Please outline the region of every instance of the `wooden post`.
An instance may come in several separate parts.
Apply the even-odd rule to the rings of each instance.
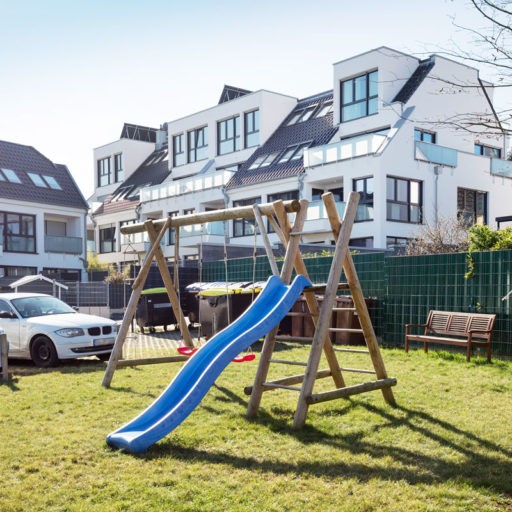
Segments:
[[[344,381],[337,358],[332,346],[328,331],[326,331],[323,347],[327,362],[329,366],[333,380],[337,388],[345,387]],[[314,291],[305,291],[304,296],[309,310],[312,316],[312,320],[315,327],[318,325],[319,311],[320,309]],[[284,244],[288,243],[291,237],[290,233],[293,231],[302,231],[302,229],[292,229],[288,219],[282,209],[282,205],[276,204],[276,214],[280,222],[284,224],[283,229],[283,235],[285,240]],[[297,273],[304,275],[309,278],[306,266],[300,252],[297,252],[294,264]],[[292,237],[298,240],[301,239],[297,234]]]
[[[258,225],[259,229],[265,248],[269,261],[273,275],[279,276],[279,272],[278,268],[272,249],[266,228],[265,224],[260,212],[257,204],[254,204],[253,207],[255,218]]]
[[[158,240],[157,233],[151,221],[147,221],[146,226],[151,243],[159,245],[155,252],[155,257],[170,301],[175,315],[180,327],[184,342],[188,347],[193,348],[193,342],[177,295],[163,254]]]
[[[268,333],[265,338],[260,356],[259,364],[252,388],[252,392],[249,401],[246,416],[249,418],[254,417],[258,411],[264,389],[263,385],[267,377],[271,358],[274,350],[275,343],[275,339],[278,329],[277,325],[273,330]],[[293,271],[293,263],[299,248],[299,239],[293,240],[288,243],[284,261],[281,273],[281,279],[284,283],[289,284]],[[294,224],[295,229],[301,230],[304,223],[307,212],[307,202],[301,202],[300,209],[296,216]],[[284,225],[280,227],[284,230]],[[285,213],[282,214],[286,217]]]
[[[349,285],[356,309],[359,314],[359,319],[370,355],[378,379],[383,380],[388,379],[387,373],[370,317],[351,254],[348,252],[344,260],[343,265],[344,271]],[[333,196],[325,197],[324,201],[330,223],[336,238],[340,238],[343,224],[340,222]],[[386,403],[395,404],[394,396],[390,387],[382,387],[382,393]]]
[[[293,428],[300,428],[304,425],[309,405],[308,400],[312,393],[318,369],[321,353],[325,338],[327,336],[332,313],[332,305],[335,299],[345,259],[348,252],[348,243],[350,236],[352,226],[357,210],[357,206],[359,199],[359,194],[353,191],[349,197],[344,216],[344,220],[339,231],[339,237],[336,245],[330,272],[324,295],[324,302],[320,310],[311,348],[310,354],[303,384],[294,418]]]
[[[122,356],[122,349],[132,320],[135,314],[140,297],[151,266],[152,260],[155,253],[155,247],[153,246],[147,255],[136,279],[133,285],[133,289],[122,320],[107,366],[102,383],[103,386],[109,388],[118,362]],[[163,226],[156,240],[158,247],[160,242],[167,230],[170,224],[170,218]]]

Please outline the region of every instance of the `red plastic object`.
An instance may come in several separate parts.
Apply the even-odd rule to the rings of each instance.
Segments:
[[[178,347],[177,350],[180,354],[184,355],[189,356],[193,355],[199,349],[196,347],[192,348],[184,346],[182,347]]]
[[[236,356],[232,361],[233,362],[239,363],[242,362],[246,362],[254,360],[256,356],[255,355],[254,353],[248,353],[248,354]]]

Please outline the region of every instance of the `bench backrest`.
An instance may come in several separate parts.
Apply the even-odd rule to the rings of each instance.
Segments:
[[[496,316],[495,314],[484,314],[440,311],[430,311],[428,316],[425,334],[437,334],[459,336],[467,336],[470,330],[489,331],[493,328]],[[474,333],[472,337],[477,338],[489,339],[491,334],[490,332],[487,333]]]

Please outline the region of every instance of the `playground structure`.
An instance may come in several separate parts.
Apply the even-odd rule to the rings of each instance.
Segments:
[[[128,424],[108,436],[107,443],[134,452],[143,451],[179,425],[198,404],[223,370],[236,355],[262,336],[265,336],[254,384],[243,389],[250,396],[246,417],[256,416],[265,391],[281,389],[300,393],[293,423],[294,428],[303,428],[310,405],[380,389],[386,402],[395,403],[391,387],[396,385],[396,379],[388,377],[348,245],[360,195],[354,192],[350,194],[342,221],[340,220],[332,194],[328,193],[322,196],[333,237],[337,241],[327,284],[312,286],[299,248],[307,211],[308,201],[277,201],[271,204],[256,205],[169,218],[123,227],[123,233],[147,232],[152,245],[133,285],[133,291],[104,376],[103,385],[109,387],[116,368],[122,366],[188,360],[168,387],[154,403]],[[211,339],[190,358],[182,355],[148,360],[121,360],[122,348],[153,258],[157,261],[164,283],[186,347],[194,348],[173,282],[160,247],[160,241],[171,226],[175,228],[179,241],[179,227],[194,224],[251,217],[255,218],[273,273],[260,295],[242,316]],[[310,312],[302,314],[311,316],[315,327],[313,338],[299,340],[311,344],[308,363],[297,363],[272,358],[276,341],[294,341],[291,337],[277,337],[278,322],[288,313],[302,291]],[[332,312],[348,309],[334,307],[337,293],[340,289],[350,291],[354,304],[350,310],[358,313],[361,329],[329,327]],[[368,349],[335,348],[331,340],[331,332],[362,332]],[[342,368],[335,352],[368,353],[373,369]],[[287,250],[280,273],[272,251],[263,218],[267,218]],[[270,382],[266,381],[271,364],[299,364],[305,367],[305,374],[284,377]],[[344,371],[375,375],[376,379],[350,386],[345,384]],[[327,377],[332,377],[334,389],[314,394],[315,381]],[[319,370],[322,352],[329,368]],[[320,307],[315,292],[323,292],[323,300]],[[296,213],[292,226],[288,213]],[[294,269],[298,275],[290,285]],[[339,283],[343,272],[347,282]]]

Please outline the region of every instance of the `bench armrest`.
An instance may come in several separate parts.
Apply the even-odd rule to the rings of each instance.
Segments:
[[[409,334],[412,327],[420,327],[424,328],[427,327],[428,324],[424,323],[426,324],[407,324],[405,325],[406,329],[406,334]]]
[[[467,331],[469,335],[470,334],[479,333],[484,334],[488,334],[492,333],[492,329],[485,330],[475,329],[471,329]]]

